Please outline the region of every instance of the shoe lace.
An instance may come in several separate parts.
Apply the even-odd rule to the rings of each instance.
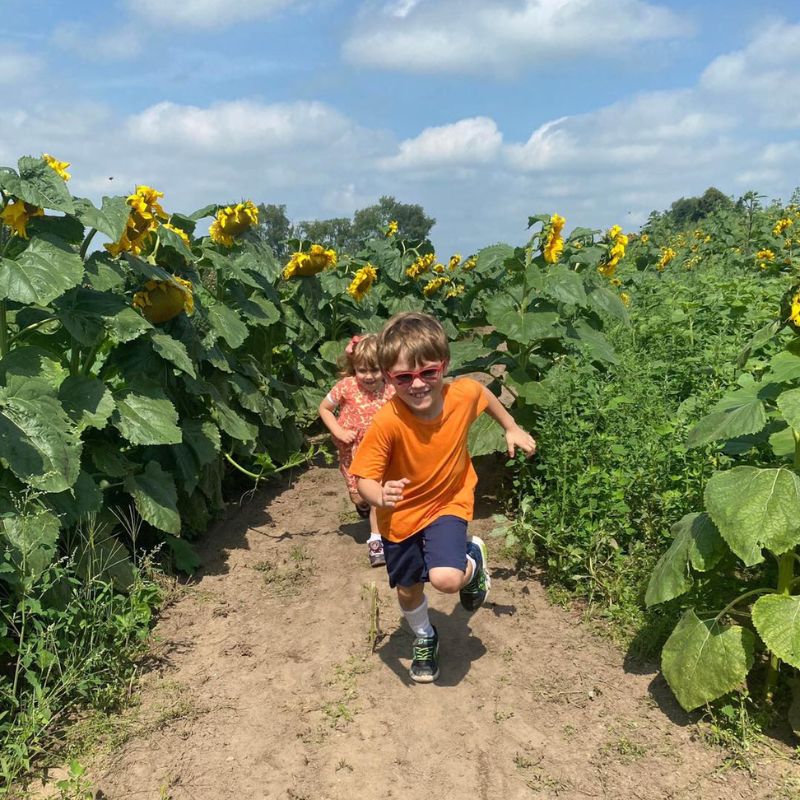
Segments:
[[[414,645],[413,661],[427,661],[432,660],[434,648],[429,645]]]

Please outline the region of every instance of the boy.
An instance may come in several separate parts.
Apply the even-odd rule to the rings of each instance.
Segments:
[[[382,536],[390,587],[397,587],[399,606],[415,635],[410,676],[415,682],[430,683],[438,677],[438,633],[429,621],[424,581],[445,594],[459,592],[461,604],[472,612],[484,602],[489,586],[485,544],[477,537],[467,538],[467,521],[473,518],[474,490],[478,480],[466,449],[469,427],[484,410],[505,429],[509,455],[519,446],[530,457],[537,447],[532,437],[520,428],[495,396],[475,380],[463,378],[446,385],[442,380],[449,361],[449,343],[440,322],[425,313],[403,312],[388,320],[378,340],[378,363],[397,394],[375,415],[349,470],[357,478],[360,495],[377,509],[378,527]]]

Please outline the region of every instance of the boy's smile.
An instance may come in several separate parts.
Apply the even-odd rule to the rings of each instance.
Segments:
[[[401,355],[392,368],[387,374],[399,397],[415,415],[425,419],[433,419],[441,413],[443,405],[442,391],[443,387],[443,375],[448,363],[433,361],[425,361],[419,364],[411,364]],[[393,379],[392,375],[405,372],[419,372],[428,369],[438,371],[434,380],[424,380],[420,375],[415,375],[410,383]]]

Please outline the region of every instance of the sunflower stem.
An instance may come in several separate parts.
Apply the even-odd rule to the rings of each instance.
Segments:
[[[7,354],[9,350],[9,340],[7,324],[7,308],[6,301],[2,300],[0,303],[0,359]]]
[[[85,259],[86,254],[89,246],[92,240],[97,232],[97,228],[91,228],[82,243],[79,251],[79,255],[82,260]]]

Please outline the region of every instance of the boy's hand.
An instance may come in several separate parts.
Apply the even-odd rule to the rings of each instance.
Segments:
[[[536,441],[531,435],[518,426],[514,426],[505,432],[509,457],[513,458],[516,451],[516,446],[522,449],[526,457],[532,457],[536,451]]]
[[[357,435],[355,431],[346,429],[340,426],[339,429],[334,435],[336,439],[344,444],[352,444],[355,440]]]
[[[403,478],[404,479],[386,481],[383,485],[382,490],[382,507],[386,507],[393,508],[402,499],[404,487],[410,482],[409,479]]]

